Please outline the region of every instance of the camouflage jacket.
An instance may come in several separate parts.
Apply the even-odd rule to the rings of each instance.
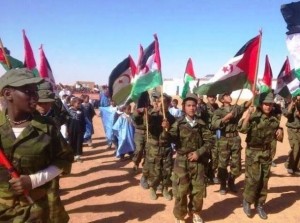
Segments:
[[[299,129],[300,127],[300,117],[298,116],[297,115],[297,111],[295,107],[289,112],[288,109],[283,109],[283,114],[287,119],[286,127],[287,126],[289,128]]]
[[[242,124],[243,119],[239,123],[238,128],[239,132],[246,134],[247,134],[246,141],[247,145],[249,146],[256,147],[260,147],[264,145],[268,145],[274,140],[276,136],[275,135],[276,130],[279,128],[279,122],[280,122],[276,114],[273,111],[269,117],[262,113],[262,112],[258,110],[251,114],[249,121],[247,125],[243,127]]]
[[[195,121],[195,125],[192,127],[187,120],[185,115],[176,121],[171,127],[167,133],[171,139],[177,146],[177,153],[181,155],[185,155],[191,152],[196,151],[199,157],[207,152],[213,145],[213,140],[211,132],[203,120],[197,117],[196,117]]]
[[[54,165],[63,171],[62,173],[65,174],[70,173],[73,160],[73,152],[56,127],[52,124],[52,121],[45,117],[34,114],[31,122],[22,132],[20,136],[16,138],[9,122],[6,117],[4,112],[0,112],[0,146],[17,171],[21,175],[26,175],[33,174],[44,169],[50,165]],[[9,184],[8,182],[10,178],[8,171],[4,167],[0,166],[0,220],[1,218],[1,213],[5,212],[5,208],[12,208],[18,200],[27,200],[22,196],[15,196],[9,188]],[[47,201],[47,195],[48,191],[51,186],[51,181],[43,185],[28,192],[29,194],[37,204],[44,203]],[[5,199],[5,203],[1,203],[4,201]]]
[[[238,123],[244,112],[246,110],[245,103],[241,105],[230,105],[229,107],[225,107],[223,106],[219,108],[215,111],[213,116],[212,119],[211,126],[212,130],[215,130],[220,129],[222,133],[229,133],[236,132],[237,130]],[[232,111],[234,111],[234,117],[229,120],[229,122],[225,123],[223,123],[221,119],[231,112]]]

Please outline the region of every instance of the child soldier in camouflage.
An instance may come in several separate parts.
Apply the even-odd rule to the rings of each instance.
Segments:
[[[228,93],[219,94],[218,99],[222,104],[222,106],[214,112],[212,119],[211,125],[211,129],[216,130],[220,130],[220,137],[218,140],[217,148],[219,153],[218,166],[218,177],[220,181],[220,194],[224,196],[227,192],[227,179],[228,181],[228,187],[229,191],[236,193],[237,191],[235,184],[235,180],[241,173],[241,139],[238,133],[237,129],[238,123],[244,112],[251,104],[251,100],[241,105],[231,105],[232,100],[231,93],[227,92]],[[228,173],[227,167],[229,166],[230,162],[230,172]]]
[[[243,194],[244,199],[243,202],[243,210],[248,217],[251,217],[250,205],[254,204],[261,219],[267,219],[267,215],[264,210],[263,207],[267,197],[267,189],[272,161],[272,144],[274,140],[282,141],[283,135],[283,130],[279,126],[280,121],[277,114],[273,110],[274,103],[273,92],[268,93],[262,93],[259,98],[259,107],[254,111],[253,107],[250,107],[244,119],[241,120],[238,128],[241,133],[247,134],[246,141],[247,145],[246,149],[245,170],[245,188]]]
[[[163,117],[162,110],[162,106],[164,106],[166,119],[172,124],[175,122],[175,118],[169,113],[167,109],[171,102],[171,97],[165,94],[164,95],[162,101],[159,101],[157,107],[150,108],[148,112],[148,121],[149,125],[148,132],[148,139],[146,143],[146,150],[145,165],[148,169],[148,172],[143,171],[144,176],[148,179],[150,192],[150,198],[156,201],[157,197],[156,191],[161,182],[163,189],[163,196],[168,200],[172,199],[167,187],[171,186],[172,160],[173,153],[170,140],[166,139],[162,137],[164,133],[165,129],[162,128]]]
[[[24,68],[8,70],[0,79],[0,91],[6,102],[8,108],[0,113],[0,147],[20,176],[19,178],[9,178],[8,170],[0,166],[0,222],[51,222],[63,223],[68,222],[69,218],[63,207],[61,200],[56,198],[59,197],[59,191],[53,191],[53,196],[49,196],[52,189],[52,183],[55,178],[61,174],[65,174],[70,173],[73,156],[72,151],[56,127],[44,117],[35,112],[38,99],[37,89],[37,85],[42,79],[34,76],[32,72]],[[23,195],[26,190],[33,203]],[[56,205],[56,208],[50,207],[50,205]]]
[[[203,204],[203,199],[206,195],[205,172],[204,166],[207,162],[207,153],[213,145],[213,141],[211,132],[204,121],[196,116],[197,104],[197,96],[193,94],[187,94],[187,96],[183,101],[183,110],[185,115],[181,117],[172,125],[165,120],[162,124],[163,128],[167,129],[171,126],[169,130],[164,132],[164,137],[170,137],[173,142],[177,144],[177,150],[172,177],[173,185],[173,194],[175,199],[175,203],[173,211],[177,223],[185,223],[184,219],[187,213],[193,215],[193,223],[199,223],[204,222],[200,216]],[[188,195],[190,199],[188,203]]]

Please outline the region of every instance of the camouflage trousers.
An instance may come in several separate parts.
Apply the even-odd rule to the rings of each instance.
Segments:
[[[272,155],[271,148],[266,150],[253,150],[251,147],[246,149],[245,170],[245,185],[243,195],[244,199],[248,202],[252,204],[264,204],[266,200],[267,196],[268,183],[269,179],[270,171],[272,160]]]
[[[205,174],[207,178],[211,179],[215,177],[215,173],[218,167],[218,158],[219,160],[218,153],[218,149],[216,143],[217,142],[215,136],[214,139],[213,145],[210,149],[208,156],[209,156],[208,159],[209,160],[207,164],[206,166],[205,164]]]
[[[146,152],[145,163],[143,167],[143,174],[148,181],[150,187],[153,187],[155,190],[159,185],[161,182],[163,187],[167,187],[171,186],[171,178],[173,162],[172,157],[172,151],[171,147],[163,147],[151,145],[147,145],[146,148]]]
[[[140,163],[145,156],[145,150],[146,138],[145,134],[141,134],[137,132],[135,132],[134,139],[135,145],[135,149],[134,154],[132,160],[138,167]]]
[[[206,195],[206,188],[204,172],[204,165],[199,162],[192,162],[188,161],[186,156],[177,154],[174,165],[173,176],[172,174],[173,195],[175,199],[175,204],[173,210],[174,216],[178,219],[184,219],[188,211],[199,214],[201,212],[203,204],[203,199]],[[188,200],[188,195],[189,197],[189,203]]]
[[[224,137],[221,137],[218,141],[218,145],[217,143],[219,156],[218,165],[218,178],[222,181],[226,181],[228,177],[228,172],[227,168],[230,163],[230,171],[231,175],[235,178],[239,176],[241,173],[241,140],[240,136],[237,136],[228,138]]]
[[[300,132],[296,132],[291,129],[292,128],[287,128],[289,142],[290,144],[291,150],[289,151],[287,160],[285,164],[286,168],[291,169],[295,171],[300,168]]]

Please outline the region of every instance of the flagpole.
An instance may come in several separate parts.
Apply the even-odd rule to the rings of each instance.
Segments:
[[[236,106],[238,102],[243,91],[243,89],[241,89],[237,99],[235,103]]]
[[[9,69],[11,69],[12,68],[10,63],[6,55],[6,54],[2,41],[0,37],[0,46],[2,50],[6,63]]]
[[[252,100],[252,104],[254,104],[255,97],[254,97],[256,89],[257,76],[258,72],[259,64],[260,53],[261,47],[262,31],[262,29],[260,29],[259,34],[260,32],[259,36],[260,34],[259,41],[258,52],[256,64],[256,70],[254,78],[254,82],[252,88],[253,97]]]

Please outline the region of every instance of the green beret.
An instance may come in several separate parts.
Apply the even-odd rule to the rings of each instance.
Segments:
[[[260,94],[259,99],[259,103],[274,103],[274,94],[271,92],[264,92]]]
[[[55,100],[55,93],[49,90],[38,90],[38,94],[39,98],[38,101],[39,103],[54,102]]]
[[[29,70],[26,68],[22,68],[18,69],[12,69],[8,71],[2,76],[0,78],[0,91],[4,90],[2,89],[8,86],[15,87],[19,87],[30,84],[36,84],[40,83],[43,79],[39,77],[35,77],[33,73]]]

